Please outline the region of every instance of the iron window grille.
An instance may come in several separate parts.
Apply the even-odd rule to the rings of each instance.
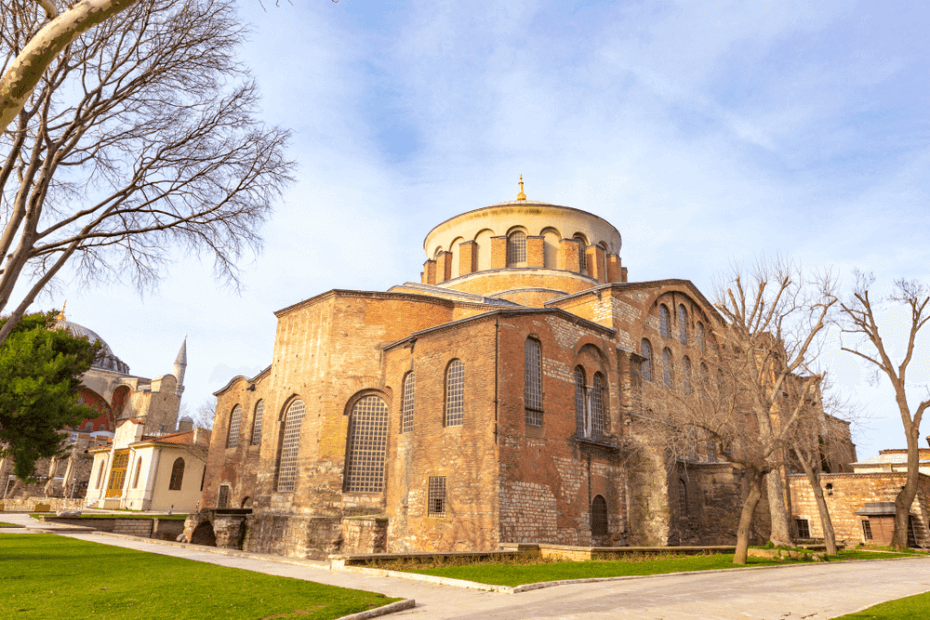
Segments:
[[[527,339],[525,343],[525,407],[526,423],[532,425],[542,425],[543,419],[542,384],[541,347],[540,342],[534,339]]]
[[[384,470],[388,425],[388,408],[380,396],[368,395],[356,402],[352,409],[348,442],[348,452],[346,461],[345,488],[346,492],[371,493],[383,492]]]
[[[185,467],[184,459],[179,457],[175,461],[172,468],[169,484],[169,490],[181,490]]]
[[[641,342],[641,355],[644,359],[641,366],[641,370],[642,378],[647,381],[652,381],[652,348],[650,342],[644,338]]]
[[[264,400],[260,400],[256,406],[251,441],[251,445],[259,445],[261,440],[261,436],[263,417],[264,407],[265,405]]]
[[[415,376],[413,372],[408,372],[405,378],[403,391],[402,418],[401,433],[411,432],[414,427],[415,395]]]
[[[659,305],[660,323],[660,333],[663,338],[671,338],[670,323],[670,314],[668,308],[663,304]]]
[[[806,519],[796,519],[796,525],[798,533],[798,537],[802,539],[808,539],[811,537],[809,525],[809,521]]]
[[[517,231],[508,236],[508,264],[527,263],[526,248],[526,234],[521,231]]]
[[[580,366],[575,368],[575,398],[576,420],[576,436],[583,437],[585,433],[585,428],[586,390],[586,378],[584,370]]]
[[[285,416],[281,449],[279,460],[277,492],[289,492],[294,490],[296,481],[300,433],[302,421],[305,413],[305,406],[302,400],[295,400],[289,406]]]
[[[236,448],[238,444],[242,410],[240,405],[236,405],[231,413],[226,446],[227,449]]]
[[[462,425],[464,420],[464,363],[457,359],[451,362],[447,368],[446,379],[445,422],[445,426],[455,426]]]
[[[587,244],[585,239],[579,236],[573,238],[578,242],[579,246],[579,258],[580,270],[583,272],[587,270],[586,251]]]
[[[870,522],[869,520],[861,520],[863,535],[865,540],[868,541],[872,540],[873,538]]]
[[[435,517],[446,517],[446,476],[439,477],[429,477],[428,486],[428,491],[427,510],[428,516]]]
[[[219,487],[219,493],[217,506],[219,509],[223,509],[228,508],[229,502],[229,495],[230,487],[224,484]]]
[[[595,373],[593,383],[593,387],[590,400],[591,403],[590,408],[588,426],[588,436],[594,438],[603,436],[605,428],[605,423],[604,382],[601,373]]]

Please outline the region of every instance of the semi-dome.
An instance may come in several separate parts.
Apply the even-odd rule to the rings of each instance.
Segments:
[[[56,328],[68,330],[74,337],[86,337],[91,343],[98,342],[101,344],[101,349],[91,368],[126,374],[130,373],[128,365],[118,358],[106,342],[95,332],[86,327],[73,322],[67,321],[64,317],[64,307],[59,314],[56,323]]]

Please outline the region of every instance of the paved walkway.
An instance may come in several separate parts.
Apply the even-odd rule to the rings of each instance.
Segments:
[[[286,564],[278,561],[218,554],[195,547],[178,547],[90,532],[66,532],[65,528],[48,527],[27,516],[5,513],[0,520],[50,530],[74,538],[221,565],[335,585],[380,592],[390,596],[416,599],[416,608],[388,616],[392,618],[439,619],[443,618],[520,620],[537,619],[737,620],[755,619],[778,620],[822,620],[845,614],[888,600],[930,591],[930,558],[801,565],[780,568],[651,577],[600,583],[561,586],[511,595],[456,588],[408,580],[331,571],[322,566]]]

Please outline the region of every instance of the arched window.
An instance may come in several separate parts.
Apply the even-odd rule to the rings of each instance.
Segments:
[[[698,347],[701,353],[704,353],[704,326],[702,322],[697,322],[696,327],[696,331],[697,341]]]
[[[445,416],[444,422],[445,426],[455,426],[463,424],[464,416],[464,365],[461,360],[455,359],[447,366],[446,379]]]
[[[240,405],[236,405],[232,411],[230,418],[226,447],[229,448],[236,448],[238,444],[241,421],[242,410]]]
[[[347,452],[345,472],[345,492],[378,493],[383,492],[385,453],[386,449],[388,425],[388,407],[379,396],[369,395],[358,400],[352,408],[347,446]]]
[[[251,440],[251,445],[259,445],[261,441],[261,436],[263,416],[264,406],[264,400],[260,400],[256,405]]]
[[[589,425],[591,437],[599,437],[603,436],[605,428],[606,408],[605,387],[603,377],[600,372],[594,374],[593,389],[591,396],[590,419]]]
[[[651,343],[646,339],[642,339],[641,344],[641,355],[644,359],[641,366],[641,370],[642,378],[647,381],[652,381],[652,356],[653,358]]]
[[[402,418],[401,433],[412,432],[414,425],[415,397],[415,376],[413,372],[408,372],[404,379],[402,402]]]
[[[532,425],[541,425],[543,421],[542,383],[541,345],[538,340],[528,338],[525,342],[525,415],[526,423]]]
[[[688,316],[686,308],[683,304],[679,304],[678,309],[678,315],[679,339],[681,344],[688,345]]]
[[[678,485],[678,490],[679,512],[680,516],[687,516],[688,512],[687,489],[685,481],[679,478]]]
[[[683,383],[683,390],[685,394],[690,394],[692,390],[691,382],[692,368],[691,361],[686,355],[683,359],[683,375],[682,379]]]
[[[669,387],[673,385],[674,378],[673,367],[673,361],[672,354],[669,348],[665,347],[663,351],[663,377],[665,385]]]
[[[660,333],[663,338],[671,338],[670,325],[670,314],[668,308],[663,304],[659,305]]]
[[[580,437],[584,437],[586,425],[585,421],[586,417],[586,378],[584,370],[581,366],[577,366],[574,373],[575,383],[575,398],[576,420],[576,435]]]
[[[591,510],[591,533],[592,537],[600,537],[608,535],[608,518],[606,501],[602,495],[597,495],[592,499]]]
[[[103,476],[106,469],[107,464],[107,460],[105,457],[101,462],[100,469],[98,470],[98,474],[95,487],[98,489],[100,489],[103,482]]]
[[[133,489],[137,489],[139,481],[141,470],[142,462],[142,458],[141,456],[137,458],[137,461],[133,481]]]
[[[295,400],[288,406],[282,430],[282,436],[278,466],[278,475],[277,492],[289,492],[294,490],[297,472],[297,459],[299,451],[299,443],[301,426],[305,411],[305,406],[302,400]]]
[[[170,480],[169,483],[169,490],[181,490],[185,466],[184,459],[179,457],[175,461],[172,467]]]
[[[519,231],[515,231],[508,236],[508,256],[507,260],[508,266],[519,264],[524,264],[527,262],[526,249],[526,233]]]
[[[587,245],[587,241],[581,234],[576,234],[573,238],[578,242],[579,246],[579,254],[580,270],[583,272],[587,270],[586,251]]]

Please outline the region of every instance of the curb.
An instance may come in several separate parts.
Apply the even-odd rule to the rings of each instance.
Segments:
[[[414,608],[416,604],[414,599],[407,599],[373,609],[344,616],[335,620],[366,620],[370,618],[374,618],[405,610]]]

